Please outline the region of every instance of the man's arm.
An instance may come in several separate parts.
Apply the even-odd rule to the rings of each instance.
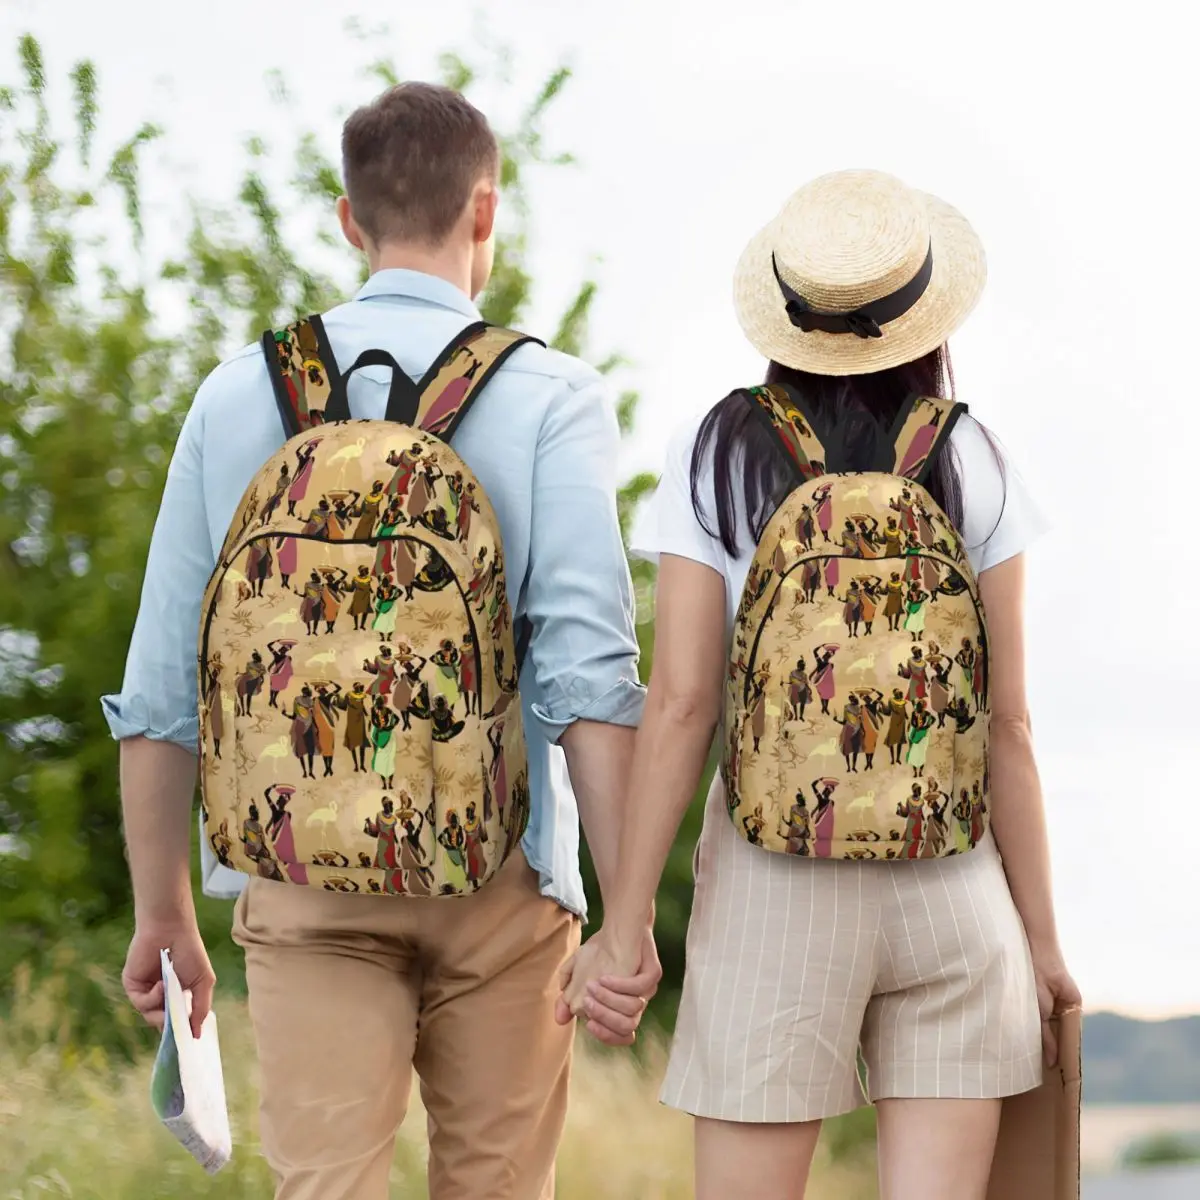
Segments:
[[[539,438],[533,478],[532,521],[525,613],[533,628],[529,652],[539,695],[532,713],[546,738],[563,746],[584,829],[605,899],[612,881],[629,758],[645,698],[636,671],[639,651],[634,627],[632,585],[615,504],[620,434],[608,387],[598,380],[574,391],[565,386],[549,407]]]
[[[199,932],[190,883],[190,852],[193,798],[196,776],[196,755],[176,744],[140,736],[121,742],[121,784],[124,827],[134,891],[135,927],[121,981],[132,1004],[153,1027],[162,1028],[164,1003],[160,951],[168,948],[181,986],[192,993],[191,1026],[196,1037],[211,1006],[215,977]]]
[[[201,477],[202,390],[181,431],[171,464],[150,549],[140,606],[120,695],[103,699],[112,734],[121,741],[121,784],[124,825],[134,897],[135,927],[122,980],[129,998],[150,1024],[161,1028],[163,1018],[160,950],[169,949],[181,986],[192,991],[192,1028],[197,1033],[211,1005],[214,976],[198,932],[190,881],[190,842],[197,764],[198,726],[195,646],[203,593],[214,564]]]
[[[612,895],[635,728],[640,719],[645,696],[637,675],[638,650],[633,615],[632,585],[616,509],[617,474],[620,434],[608,387],[598,380],[584,388],[564,390],[551,404],[540,432],[533,482],[531,543],[525,612],[534,629],[529,651],[541,702],[533,706],[534,716],[546,738],[563,746],[580,818],[606,905]],[[647,937],[641,983],[651,995],[660,973],[651,938]]]

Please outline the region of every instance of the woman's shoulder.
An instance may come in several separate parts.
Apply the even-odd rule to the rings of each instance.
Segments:
[[[971,561],[977,574],[1022,552],[1047,530],[1047,523],[1028,486],[1011,457],[997,436],[969,414],[965,414],[954,426],[950,439],[961,484],[963,508],[963,534]]]
[[[640,507],[632,534],[631,549],[635,556],[654,562],[663,553],[686,557],[720,570],[720,543],[712,534],[715,508],[713,463],[711,446],[693,473],[695,450],[708,413],[701,411],[677,420],[668,436],[662,461],[662,471],[654,495]]]

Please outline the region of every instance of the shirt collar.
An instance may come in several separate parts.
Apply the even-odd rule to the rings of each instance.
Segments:
[[[482,319],[474,303],[458,288],[445,279],[409,269],[389,268],[378,271],[371,276],[355,296],[358,301],[377,297],[394,296],[414,299],[449,309],[475,320]]]

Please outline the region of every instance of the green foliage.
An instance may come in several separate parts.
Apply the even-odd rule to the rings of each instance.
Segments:
[[[1172,1133],[1161,1133],[1137,1141],[1122,1154],[1121,1161],[1125,1167],[1136,1169],[1153,1168],[1170,1165],[1200,1162],[1200,1138]]]
[[[19,43],[20,81],[0,96],[0,211],[0,461],[0,928],[0,978],[10,982],[21,961],[71,979],[75,1026],[63,1035],[103,1041],[127,1054],[142,1038],[109,993],[128,933],[130,897],[120,829],[115,751],[97,697],[119,687],[156,506],[179,422],[200,380],[226,352],[300,312],[329,308],[362,274],[362,265],[332,234],[331,201],[340,191],[338,172],[310,133],[289,147],[263,135],[247,142],[243,177],[235,197],[186,197],[172,217],[185,232],[170,262],[149,262],[143,247],[143,176],[156,168],[150,152],[169,132],[147,123],[121,142],[106,163],[93,164],[92,151],[103,129],[96,72],[86,61],[72,69],[73,128],[54,130],[41,46],[29,36]],[[570,75],[558,70],[536,92],[511,131],[502,131],[507,195],[493,282],[481,306],[489,320],[520,325],[534,291],[524,254],[530,221],[527,172],[566,160],[547,150],[543,118]],[[240,964],[228,941],[229,905],[203,901],[200,913],[224,988],[239,989]],[[596,285],[585,280],[559,325],[557,344],[581,352]],[[455,82],[473,86],[508,71],[506,52],[494,49],[483,63],[443,58]],[[183,339],[159,318],[164,310],[186,313]],[[376,63],[372,74],[389,82],[400,76],[393,63]],[[275,76],[267,84],[277,103],[287,101],[286,81]],[[649,483],[642,477],[623,501],[623,514]],[[634,415],[631,397],[623,403],[626,428]],[[296,229],[323,232],[326,237],[296,237]],[[109,236],[94,237],[98,217]]]

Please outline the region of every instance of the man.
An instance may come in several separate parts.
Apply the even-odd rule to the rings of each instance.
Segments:
[[[395,1134],[405,1112],[415,1064],[430,1118],[432,1200],[532,1200],[553,1195],[553,1158],[563,1124],[573,1029],[554,1020],[558,972],[578,943],[584,899],[578,865],[577,803],[603,891],[611,887],[633,731],[642,707],[629,578],[614,504],[619,432],[611,396],[596,372],[570,357],[528,344],[507,360],[455,436],[454,447],[476,474],[499,514],[513,611],[531,622],[532,640],[522,685],[529,738],[531,817],[521,850],[479,893],[453,901],[340,895],[252,878],[237,900],[234,937],[243,947],[262,1078],[262,1144],[278,1180],[277,1200],[370,1200],[385,1197]],[[121,741],[122,793],[137,923],[123,977],[127,994],[151,1024],[161,1024],[160,947],[170,947],[181,982],[193,991],[193,1030],[210,1008],[215,977],[198,933],[189,881],[190,814],[197,769],[196,637],[202,593],[243,489],[283,440],[265,360],[256,345],[220,365],[201,387],[180,433],[159,514],[122,693],[104,700],[113,733]],[[323,318],[336,360],[350,364],[367,348],[385,348],[414,379],[477,313],[473,303],[492,271],[498,147],[484,117],[455,92],[417,83],[392,89],[348,118],[342,137],[346,192],[337,209],[346,239],[366,254],[371,276],[356,298]],[[615,995],[588,1014],[590,1031],[613,1044],[627,1044],[660,973],[649,932],[635,994]],[[349,394],[354,417],[382,419],[390,380],[375,368],[355,373]],[[563,751],[574,797],[562,774]]]

